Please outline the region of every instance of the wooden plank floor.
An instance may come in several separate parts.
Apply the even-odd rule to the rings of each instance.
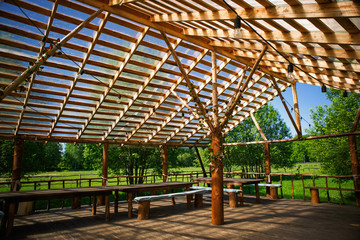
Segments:
[[[343,206],[332,204],[322,203],[318,205],[313,205],[308,201],[283,199],[274,201],[263,198],[260,204],[255,203],[255,199],[251,197],[245,197],[245,206],[237,208],[229,208],[225,203],[225,224],[221,226],[211,226],[211,197],[208,195],[204,197],[204,208],[188,210],[183,198],[177,198],[177,206],[171,206],[170,200],[151,203],[151,219],[146,220],[128,219],[126,210],[127,206],[125,202],[120,202],[118,215],[112,214],[110,222],[104,222],[104,207],[99,207],[97,216],[91,216],[91,207],[83,206],[81,210],[57,209],[49,211],[42,211],[29,216],[19,216],[15,218],[15,225],[13,233],[9,239],[144,239],[282,239],[360,239],[360,208],[352,206]]]

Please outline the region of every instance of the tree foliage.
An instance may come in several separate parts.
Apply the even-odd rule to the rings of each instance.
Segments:
[[[61,145],[58,143],[50,142],[46,144],[39,142],[25,141],[24,146],[22,164],[22,175],[29,173],[33,173],[37,172],[57,169],[57,167],[61,160]],[[3,175],[8,175],[11,173],[12,169],[14,153],[14,145],[13,141],[5,140],[0,142],[0,173]]]
[[[229,146],[225,148],[224,171],[231,171],[233,166],[241,166],[243,171],[263,171],[264,146],[260,144],[254,145],[245,145]],[[254,115],[261,128],[268,140],[272,140],[290,138],[291,136],[290,130],[282,119],[278,111],[271,105],[268,104],[257,111]],[[245,142],[262,141],[261,135],[253,122],[251,118],[247,118],[240,124],[225,136],[225,142]],[[290,161],[291,149],[291,144],[287,143],[283,143],[281,144],[271,144],[271,164],[276,167],[281,167],[290,166],[294,163]]]
[[[309,129],[308,133],[312,135],[323,135],[349,132],[355,119],[355,116],[360,105],[360,95],[355,93],[348,93],[348,97],[343,97],[341,91],[329,89],[326,94],[327,98],[331,101],[331,105],[320,106],[311,111],[311,116],[314,126]],[[350,159],[348,137],[340,137],[338,138],[334,138],[315,140],[308,144],[307,148],[315,160],[321,162],[322,168],[325,171],[330,174],[351,174],[351,163]],[[360,138],[357,136],[357,149],[359,149],[359,144]]]

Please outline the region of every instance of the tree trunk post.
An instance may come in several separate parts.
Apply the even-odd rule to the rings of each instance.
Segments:
[[[354,177],[354,185],[356,201],[357,206],[360,206],[360,170],[357,152],[356,141],[356,136],[354,135],[352,135],[348,137],[349,141],[350,155],[351,157],[352,173]]]
[[[15,147],[14,152],[13,165],[11,183],[11,191],[19,191],[20,187],[21,189],[20,181],[21,177],[22,161],[23,151],[24,145],[24,141],[21,139],[15,139]]]
[[[212,178],[212,224],[216,225],[220,225],[224,224],[224,218],[223,195],[223,143],[222,134],[220,129],[216,128],[215,132],[212,135],[211,147],[212,147]]]
[[[103,149],[102,174],[102,186],[107,186],[108,184],[108,150],[109,146],[108,143],[104,143],[103,145]],[[105,196],[98,196],[98,205],[105,205]]]
[[[162,147],[162,170],[163,178],[163,182],[167,182],[168,180],[168,155],[167,146],[165,145],[163,146]]]
[[[266,183],[270,184],[271,182],[271,178],[270,176],[271,172],[270,155],[270,146],[268,142],[267,141],[264,145],[264,153],[265,163],[265,167]],[[270,196],[270,187],[266,187],[266,196]]]

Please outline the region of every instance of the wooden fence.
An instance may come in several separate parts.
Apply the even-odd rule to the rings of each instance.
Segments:
[[[291,189],[291,195],[287,194],[285,197],[293,199],[297,198],[302,195],[302,199],[305,200],[307,195],[305,191],[307,187],[317,186],[326,191],[326,197],[328,202],[331,201],[329,191],[338,191],[340,200],[343,205],[345,203],[343,193],[345,191],[355,191],[352,183],[352,187],[347,186],[344,189],[343,184],[349,185],[356,176],[350,175],[341,176],[327,175],[299,174],[282,173],[271,173],[271,179],[273,183],[279,183],[283,186],[279,189],[281,197],[284,198],[284,189],[287,193]],[[52,179],[52,177],[47,180],[27,181],[21,182],[22,190],[32,190],[60,188],[79,187],[100,186],[102,181],[102,177],[88,178],[82,178],[79,175],[79,178],[63,179]],[[154,175],[136,176],[116,176],[108,177],[108,185],[119,185],[128,184],[131,182],[138,182],[149,183],[162,182],[163,176],[160,174],[152,174]],[[190,172],[186,173],[173,173],[168,175],[168,181],[181,181],[188,182],[203,176],[203,172]],[[229,177],[251,178],[266,179],[265,173],[251,172],[224,172],[224,176]],[[6,181],[4,182],[0,182],[0,191],[10,191],[11,181]],[[252,187],[248,186],[248,193],[251,193]],[[336,187],[334,187],[334,182],[336,182]],[[293,186],[295,182],[297,186]],[[299,187],[300,180],[301,182]]]

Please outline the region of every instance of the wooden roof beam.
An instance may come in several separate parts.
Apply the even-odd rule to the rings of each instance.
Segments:
[[[236,9],[236,11],[244,20],[285,19],[298,19],[321,18],[345,18],[358,17],[360,14],[360,4],[357,2],[347,1],[345,2],[317,4],[305,4],[294,6],[275,6],[263,8],[241,9]],[[154,22],[175,22],[198,21],[209,21],[232,20],[236,17],[235,13],[229,10],[214,10],[216,11],[194,12],[186,12],[179,14],[176,13],[172,14],[155,15],[150,18]]]
[[[18,136],[19,129],[22,122],[26,107],[28,103],[29,99],[34,83],[36,75],[36,72],[34,72],[31,77],[31,79],[27,90],[26,95],[21,113],[20,112],[18,123],[14,132],[15,137],[17,134]],[[48,21],[47,27],[44,35],[45,39],[47,39],[49,35],[51,29],[55,14],[57,10],[58,4],[58,0],[55,0],[50,17]],[[39,55],[38,53],[38,58],[40,58],[43,53],[45,48],[46,42],[40,47]]]
[[[195,118],[195,115],[191,115],[189,119],[182,125],[174,132],[168,137],[167,141],[169,141],[173,138]],[[207,85],[211,82],[212,78],[213,77],[209,76],[205,79],[207,80],[197,89],[196,88],[197,93],[199,93],[203,90],[204,90]],[[231,60],[232,59],[227,59],[224,63],[217,68],[217,72],[221,72],[227,65]],[[230,80],[230,83],[227,83],[227,87],[231,86],[232,83],[238,79],[237,75]],[[205,103],[205,108],[211,104],[211,99]],[[192,100],[191,95],[187,100],[188,103]],[[182,141],[183,144],[188,138],[187,138],[183,140]],[[241,74],[244,71],[240,71]],[[221,93],[223,92],[222,90]]]
[[[211,130],[213,133],[214,131],[214,127],[208,116],[204,107],[194,88],[194,86],[191,82],[187,74],[182,65],[180,60],[178,59],[177,55],[167,37],[165,33],[163,32],[161,32],[168,47],[171,52],[173,57],[177,64],[177,65],[181,72],[186,82],[189,89],[189,92],[195,102],[198,104],[201,115],[204,117],[205,121]]]
[[[55,44],[53,48],[46,52],[38,59],[36,61],[32,66],[28,68],[18,77],[3,90],[0,95],[0,102],[15,89],[17,88],[19,84],[20,84],[32,74],[38,71],[40,66],[44,64],[49,58],[55,54],[58,49],[68,41],[82,29],[95,18],[104,10],[100,9],[94,13],[87,19],[78,26],[72,31],[69,33],[58,42]]]
[[[109,95],[111,90],[115,85],[115,84],[119,77],[124,71],[131,58],[137,49],[138,47],[145,37],[149,28],[147,27],[146,26],[137,39],[133,46],[131,47],[130,51],[126,56],[124,60],[119,67],[112,80],[109,84],[105,91],[101,96],[99,102],[97,103],[95,108],[90,116],[86,121],[85,124],[79,133],[77,137],[78,140],[84,132],[86,128],[92,120],[105,100],[108,95]],[[108,134],[112,131],[113,128],[110,128],[105,134],[104,139],[106,138]]]
[[[276,45],[276,49],[282,53],[287,54],[299,54],[317,56],[331,57],[335,58],[339,56],[350,59],[360,59],[360,51],[351,50],[331,49],[327,49],[320,47],[302,47],[296,46],[280,45]],[[223,48],[237,48],[245,50],[245,51],[250,50],[255,50],[262,51],[263,43],[245,42],[231,41],[217,41],[213,41],[208,43],[214,47]],[[271,47],[267,52],[276,53]],[[272,42],[271,40],[268,41]]]
[[[286,42],[314,43],[337,44],[340,42],[343,44],[356,45],[360,45],[360,33],[352,34],[340,32],[333,33],[311,32],[306,33],[294,32],[263,32],[262,35],[265,39],[276,39],[277,41]],[[218,30],[196,29],[187,29],[183,31],[184,35],[191,37],[209,37],[230,38],[234,38],[234,30]],[[256,33],[243,30],[241,39],[246,40],[261,40]]]
[[[85,56],[79,69],[78,70],[77,74],[72,82],[72,83],[65,98],[56,118],[54,122],[53,123],[48,135],[50,138],[54,131],[69,100],[72,94],[76,87],[76,85],[80,77],[80,76],[84,69],[89,59],[102,32],[110,15],[111,14],[107,12],[102,20],[90,46]]]
[[[169,49],[157,65],[155,69],[151,72],[149,76],[145,81],[139,90],[129,99],[129,103],[128,104],[120,114],[119,116],[114,123],[112,128],[113,130],[118,123],[129,110],[136,100],[145,90],[155,76],[160,70],[167,61],[171,55],[171,53]],[[178,38],[175,43],[174,46],[175,49],[179,46],[182,41],[182,40]],[[129,141],[129,140],[136,132],[137,131],[133,131],[131,134],[126,137],[125,142]],[[106,135],[105,134],[105,138],[107,138],[111,131]],[[155,107],[155,108],[155,109],[160,106],[160,104]],[[151,112],[148,117],[149,118],[153,112]]]
[[[239,101],[242,94],[248,87],[249,82],[252,78],[253,75],[257,69],[260,62],[262,58],[265,54],[269,46],[265,45],[264,44],[264,48],[260,54],[258,58],[254,64],[246,80],[242,86],[239,92],[236,93],[236,97],[233,102],[233,103],[227,110],[224,117],[221,122],[220,128],[222,129],[226,126],[229,119],[230,118],[237,103]]]
[[[184,77],[185,76],[180,76],[176,81],[166,93],[155,106],[155,109],[159,107],[161,104],[165,102],[167,98],[171,95],[171,91],[175,90],[181,83],[183,81]],[[199,55],[195,61],[191,64],[187,70],[187,74],[189,74],[196,66],[204,56],[208,53],[208,49],[204,49]],[[179,111],[177,110],[172,113],[170,117],[167,117],[165,121],[162,122],[160,127],[157,128],[157,129],[150,138],[145,141],[150,141],[153,136],[155,135],[171,121],[171,120]],[[136,127],[134,131],[132,131],[131,136],[135,134],[150,117],[152,113],[151,111],[150,113],[146,115],[142,121]]]

